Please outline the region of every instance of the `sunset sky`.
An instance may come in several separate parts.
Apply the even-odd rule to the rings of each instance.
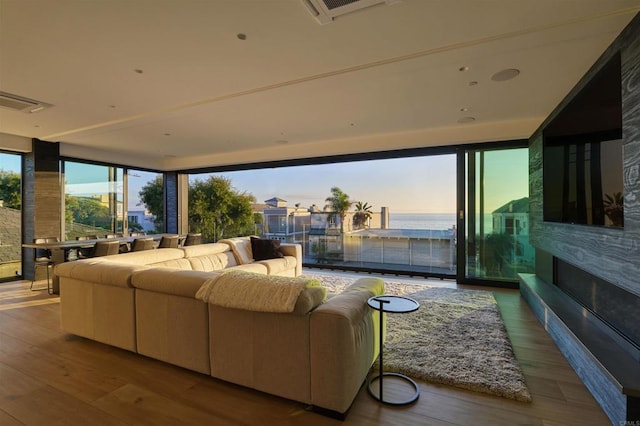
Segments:
[[[392,213],[456,213],[456,158],[454,154],[434,156],[380,160],[335,164],[304,166],[223,173],[220,174],[229,178],[236,189],[253,194],[259,203],[275,196],[287,200],[290,207],[299,202],[305,208],[315,203],[322,209],[332,186],[337,186],[353,200],[367,202],[377,211],[384,206],[389,207]],[[512,200],[528,196],[528,149],[517,150],[486,152],[485,157],[485,211],[490,212]]]

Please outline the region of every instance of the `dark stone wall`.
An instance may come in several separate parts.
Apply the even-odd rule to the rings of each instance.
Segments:
[[[627,27],[534,134],[529,141],[530,171],[530,241],[536,248],[544,251],[623,288],[632,293],[640,296],[640,201],[640,15],[638,13]],[[622,68],[622,91],[624,186],[624,230],[547,222],[543,222],[542,141],[542,131],[591,79],[611,57],[615,55],[619,50],[621,54]]]
[[[175,172],[165,172],[164,176],[165,212],[165,232],[170,233],[186,234],[189,232],[188,227],[188,175]]]
[[[163,177],[164,187],[164,204],[165,219],[164,228],[165,232],[174,234],[178,232],[178,207],[177,209],[178,201],[178,181],[176,172],[165,172]]]

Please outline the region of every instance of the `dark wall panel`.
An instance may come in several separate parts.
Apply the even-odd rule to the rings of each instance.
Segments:
[[[529,143],[530,163],[530,238],[534,246],[621,287],[632,293],[640,296],[640,202],[640,13],[634,19],[571,92],[545,121],[540,128],[531,138]],[[624,153],[624,230],[547,222],[543,222],[542,179],[542,131],[575,96],[617,51],[621,51],[622,67],[622,101]]]

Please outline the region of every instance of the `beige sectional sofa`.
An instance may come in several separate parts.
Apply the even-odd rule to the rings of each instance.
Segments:
[[[384,293],[384,282],[376,278],[361,278],[341,294],[326,299],[324,287],[307,285],[297,295],[292,312],[276,312],[242,309],[217,304],[215,298],[206,302],[197,297],[199,290],[219,279],[223,271],[243,271],[261,274],[250,278],[271,286],[275,276],[288,277],[284,281],[299,282],[301,271],[301,246],[290,244],[282,244],[283,258],[253,261],[248,238],[237,238],[214,243],[174,249],[160,249],[109,256],[59,264],[54,270],[60,281],[61,328],[65,331],[135,352],[224,380],[311,405],[315,408],[334,414],[346,414],[378,354],[379,316],[366,305],[367,298]],[[224,276],[229,278],[238,272],[233,272]]]

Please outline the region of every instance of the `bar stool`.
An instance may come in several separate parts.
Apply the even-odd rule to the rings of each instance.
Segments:
[[[50,250],[43,248],[36,248],[34,251],[34,272],[30,287],[30,291],[43,290],[41,289],[34,289],[33,287],[36,276],[37,268],[42,266],[46,266],[47,282],[47,291],[49,294],[53,294],[53,286],[50,277],[50,269],[54,264]],[[59,242],[58,237],[48,237],[44,238],[36,238],[32,241],[36,244]]]

